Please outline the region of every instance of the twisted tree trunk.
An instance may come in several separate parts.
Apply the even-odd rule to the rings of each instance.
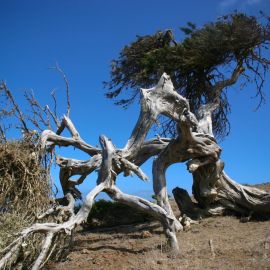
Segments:
[[[213,136],[212,131],[211,113],[217,105],[209,104],[201,109],[202,113],[202,118],[198,120],[197,125],[192,127],[187,123],[181,125],[181,132],[185,134],[185,139],[189,140],[189,145],[185,150],[189,153],[188,158],[187,166],[193,177],[193,185],[192,189],[193,195],[197,202],[197,204],[187,199],[186,192],[176,187],[173,191],[175,199],[182,213],[197,219],[206,216],[224,214],[228,209],[242,215],[251,215],[270,218],[270,192],[251,187],[241,185],[232,180],[224,171],[224,163],[220,158],[221,150]]]

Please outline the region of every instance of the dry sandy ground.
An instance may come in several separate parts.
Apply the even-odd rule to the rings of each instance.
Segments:
[[[172,256],[166,251],[165,238],[159,223],[155,222],[137,225],[129,225],[88,232],[77,232],[73,249],[66,260],[62,262],[48,264],[47,269],[54,270],[58,269],[63,270],[102,270],[151,269],[155,270],[162,269],[231,269],[270,269],[270,220],[266,221],[251,221],[247,223],[241,223],[237,217],[218,217],[205,219],[199,225],[193,225],[189,231],[181,232],[177,234],[181,250],[177,256]]]

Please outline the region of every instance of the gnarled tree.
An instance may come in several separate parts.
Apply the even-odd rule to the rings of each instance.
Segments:
[[[194,114],[189,114],[189,123],[184,120],[179,122],[170,117],[161,119],[162,128],[161,134],[173,137],[172,150],[169,145],[160,155],[154,163],[154,174],[165,186],[165,171],[171,163],[187,161],[188,169],[193,174],[193,195],[199,204],[193,205],[185,191],[180,189],[175,189],[174,193],[182,211],[194,217],[223,212],[228,208],[242,214],[249,214],[255,212],[260,215],[269,215],[269,210],[264,206],[268,204],[269,194],[246,187],[241,186],[231,180],[223,171],[224,165],[220,158],[221,149],[218,145],[215,138],[222,138],[229,133],[228,113],[230,112],[230,103],[226,94],[229,87],[239,82],[239,87],[243,87],[247,84],[253,82],[255,90],[255,95],[259,97],[259,107],[264,100],[263,86],[270,62],[267,58],[267,49],[270,39],[270,19],[261,12],[260,17],[249,16],[238,12],[219,18],[216,22],[207,24],[198,29],[195,24],[191,23],[181,29],[186,36],[182,41],[176,42],[173,36],[172,30],[160,31],[152,35],[140,36],[131,44],[123,48],[119,55],[118,59],[112,61],[111,72],[111,80],[104,84],[108,87],[107,97],[117,99],[116,104],[126,106],[134,101],[138,93],[137,87],[151,87],[163,71],[169,74],[177,93],[188,99],[190,111]],[[168,207],[166,191],[162,187],[154,188],[159,197],[159,205]],[[127,92],[133,89],[132,94],[123,99],[118,97]],[[171,110],[176,107],[172,98],[171,103]],[[195,213],[191,213],[194,209]]]
[[[185,204],[179,203],[183,211],[194,218],[191,214],[197,213],[197,217],[212,214],[218,214],[227,209],[232,209],[236,211],[251,211],[263,215],[269,215],[270,197],[269,193],[252,188],[247,188],[237,184],[228,178],[223,171],[223,164],[220,158],[221,150],[211,132],[211,112],[217,105],[209,104],[201,108],[201,118],[197,118],[191,111],[188,100],[176,92],[169,76],[164,73],[161,77],[156,87],[149,89],[141,89],[141,112],[133,131],[124,149],[117,149],[107,137],[100,135],[100,142],[101,148],[94,147],[88,144],[80,137],[79,133],[69,118],[66,115],[57,131],[45,130],[41,136],[41,144],[43,148],[51,151],[54,146],[73,146],[87,153],[91,158],[85,161],[58,157],[57,162],[60,167],[60,179],[66,199],[70,203],[66,206],[54,207],[38,217],[39,220],[58,211],[62,217],[61,222],[54,222],[36,223],[22,231],[17,238],[2,252],[3,256],[0,262],[0,269],[16,263],[24,242],[31,236],[38,233],[44,235],[40,253],[32,265],[32,269],[39,269],[48,259],[54,250],[56,241],[67,234],[71,234],[78,225],[85,221],[92,208],[94,198],[101,192],[105,192],[114,200],[119,201],[149,214],[161,222],[173,252],[177,252],[179,248],[175,232],[183,228],[181,224],[175,217],[172,211],[168,200],[165,173],[166,169],[172,164],[178,162],[187,162],[190,171],[194,177],[194,184],[196,197],[203,208],[185,208]],[[153,175],[154,189],[158,199],[158,205],[139,197],[123,193],[116,185],[117,175],[123,172],[127,177],[132,171],[144,181],[148,179],[139,166],[154,155],[157,156],[153,164]],[[147,133],[160,115],[164,115],[173,120],[178,128],[178,135],[175,139],[156,138],[145,141]],[[77,186],[81,184],[92,171],[99,169],[96,187],[89,192],[78,213],[74,215],[74,199],[80,196],[80,192]],[[71,138],[60,136],[65,127],[71,133]],[[70,178],[75,175],[79,175],[78,181]]]
[[[79,160],[61,157],[56,160],[60,168],[60,181],[65,195],[66,205],[54,207],[38,217],[39,220],[58,211],[61,218],[58,222],[38,222],[23,230],[13,242],[1,252],[0,269],[17,263],[25,241],[34,234],[43,234],[42,247],[38,256],[33,263],[32,269],[39,269],[48,259],[54,251],[57,241],[66,235],[71,234],[78,225],[85,221],[91,210],[95,197],[101,192],[105,192],[114,200],[122,202],[149,214],[161,222],[173,252],[177,252],[179,248],[175,232],[183,228],[181,223],[175,218],[168,200],[165,171],[172,164],[179,162],[187,162],[188,169],[193,175],[193,192],[198,203],[194,204],[183,190],[175,188],[174,193],[182,213],[194,218],[223,213],[227,209],[246,214],[254,213],[263,216],[270,216],[270,194],[265,191],[239,185],[229,178],[223,170],[224,164],[220,158],[221,150],[213,134],[223,134],[222,123],[226,122],[226,113],[229,105],[223,91],[237,80],[248,69],[261,79],[257,89],[259,94],[264,80],[259,70],[261,66],[266,71],[269,64],[267,60],[262,58],[259,50],[269,39],[269,26],[259,25],[255,18],[240,14],[235,14],[197,31],[193,25],[189,24],[190,28],[185,30],[190,36],[181,44],[175,43],[171,30],[164,33],[158,33],[153,36],[141,37],[132,45],[124,49],[118,61],[114,62],[111,87],[120,86],[117,90],[110,93],[111,97],[116,96],[125,88],[146,85],[153,85],[160,73],[169,68],[166,63],[173,62],[174,66],[169,72],[171,77],[164,72],[155,87],[148,89],[141,89],[141,111],[137,122],[125,147],[120,149],[113,145],[112,141],[104,136],[100,136],[100,148],[94,147],[83,140],[67,114],[58,125],[56,131],[46,130],[41,133],[41,146],[50,152],[57,146],[72,146],[90,155],[90,160]],[[153,164],[153,176],[154,190],[157,196],[158,205],[139,197],[123,193],[116,185],[117,175],[123,172],[126,177],[133,172],[144,181],[148,178],[139,167],[152,156],[157,156]],[[160,137],[146,140],[147,133],[161,115],[167,117],[174,127],[174,137],[169,139]],[[79,185],[95,170],[99,170],[96,187],[90,191],[77,214],[74,213],[74,200],[80,196]],[[223,39],[223,30],[229,32],[223,43],[225,47],[221,50],[214,39],[211,47],[209,35],[218,33]],[[218,68],[221,64],[235,62],[235,66],[227,80]],[[213,49],[215,44],[217,52],[209,52],[208,58],[204,58],[205,49]],[[249,31],[246,40],[239,36],[243,29]],[[68,130],[71,136],[67,137],[61,135],[64,129]],[[131,99],[119,103],[126,104],[135,98],[136,93]],[[257,69],[250,65],[254,62],[258,64]],[[238,36],[238,43],[233,43]],[[200,65],[200,58],[205,61]],[[75,181],[73,176],[79,176]],[[233,39],[226,41],[229,36]],[[178,51],[176,55],[171,53]]]

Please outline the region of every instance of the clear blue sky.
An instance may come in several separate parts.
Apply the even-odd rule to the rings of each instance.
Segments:
[[[127,110],[114,106],[112,102],[104,97],[104,92],[102,81],[109,80],[109,65],[111,60],[116,57],[123,46],[133,41],[137,34],[141,35],[150,34],[156,31],[171,28],[177,33],[177,39],[181,38],[177,27],[185,25],[187,21],[195,22],[198,26],[217,19],[221,15],[231,12],[236,9],[251,14],[257,14],[260,9],[270,15],[270,0],[206,0],[202,1],[191,0],[187,1],[171,0],[164,1],[156,0],[143,0],[132,1],[116,0],[112,1],[96,0],[89,1],[51,0],[44,1],[36,0],[28,1],[0,0],[0,47],[0,78],[6,81],[15,94],[17,99],[22,100],[22,93],[24,89],[33,89],[37,97],[44,103],[48,102],[50,90],[56,88],[59,99],[63,98],[64,86],[60,76],[47,68],[58,62],[65,71],[70,81],[72,109],[71,117],[80,132],[82,137],[91,144],[96,145],[100,134],[104,134],[111,138],[118,147],[124,146],[136,121],[138,114],[139,105],[135,104]],[[242,91],[235,87],[229,90],[229,94],[232,105],[231,122],[231,134],[222,143],[223,151],[222,158],[225,162],[226,172],[233,178],[241,183],[255,183],[270,180],[269,136],[270,132],[270,96],[269,91],[270,75],[264,89],[268,102],[256,112],[253,111],[259,101],[251,98],[253,94],[251,86]],[[178,164],[169,169],[167,177],[169,191],[176,186],[184,187],[190,191],[192,182],[191,177],[186,171],[184,164]],[[135,178],[120,178],[118,180],[120,188],[127,192],[144,196],[152,194],[152,183],[146,184]],[[82,188],[84,193],[94,186],[96,176],[92,175],[86,180]],[[81,159],[87,157],[77,152],[66,151],[61,149],[63,155]],[[142,167],[151,178],[151,163]],[[57,170],[53,169],[53,176],[57,182]]]

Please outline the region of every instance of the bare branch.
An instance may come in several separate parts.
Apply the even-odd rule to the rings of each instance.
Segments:
[[[71,107],[70,100],[70,88],[68,79],[66,75],[62,69],[58,64],[57,62],[56,65],[53,67],[50,68],[54,69],[61,74],[64,80],[66,86],[66,90],[67,106],[67,113],[66,113],[69,118],[70,114],[70,111]]]
[[[46,237],[42,245],[42,247],[41,251],[32,268],[32,270],[39,270],[43,262],[46,258],[48,252],[51,246],[52,241],[53,239],[54,233],[50,232],[46,235]]]
[[[58,118],[51,110],[49,106],[50,105],[46,105],[46,110],[52,118],[57,127],[59,128],[60,124]]]
[[[3,127],[2,126],[1,124],[0,127],[0,142],[7,142],[6,133]]]
[[[44,130],[44,127],[47,128],[52,129],[50,122],[50,118],[48,114],[47,115],[46,106],[44,107],[43,108],[35,97],[33,91],[30,92],[26,91],[25,90],[24,95],[29,104],[32,111],[32,114],[26,118],[35,126],[35,127],[41,131]],[[47,119],[44,119],[44,113],[45,115]],[[41,125],[41,124],[45,126],[43,127]]]
[[[230,78],[229,79],[221,80],[223,81],[218,81],[213,87],[214,94],[216,98],[216,100],[219,104],[220,96],[221,94],[223,89],[236,83],[239,77],[244,71],[242,60],[237,63],[237,65],[233,71]]]
[[[53,89],[51,93],[52,99],[53,97],[54,105],[54,111],[53,115],[55,116],[59,115],[57,113],[57,101],[55,91],[55,89]],[[58,117],[56,121],[57,127],[58,127],[60,126]]]
[[[11,92],[7,86],[5,82],[2,82],[0,86],[0,89],[5,91],[6,95],[10,101],[14,108],[17,113],[17,115],[16,115],[20,122],[21,122],[23,130],[27,133],[31,133],[30,132],[25,121],[24,115],[23,114],[15,100],[15,99]]]
[[[78,140],[82,140],[79,134],[79,133],[72,122],[69,117],[64,115],[63,120],[64,123],[66,127],[69,131],[72,136],[73,139]]]
[[[92,156],[97,154],[101,152],[100,149],[94,147],[80,140],[76,140],[72,138],[68,138],[57,135],[52,131],[48,130],[46,130],[42,132],[41,137],[42,146],[43,148],[50,147],[54,145],[65,146],[73,146],[87,153]]]
[[[133,172],[140,178],[144,181],[148,181],[148,178],[140,168],[133,163],[124,158],[120,158],[120,162],[123,163],[124,167],[125,167],[124,171],[129,170]],[[128,174],[124,176],[130,175]]]

